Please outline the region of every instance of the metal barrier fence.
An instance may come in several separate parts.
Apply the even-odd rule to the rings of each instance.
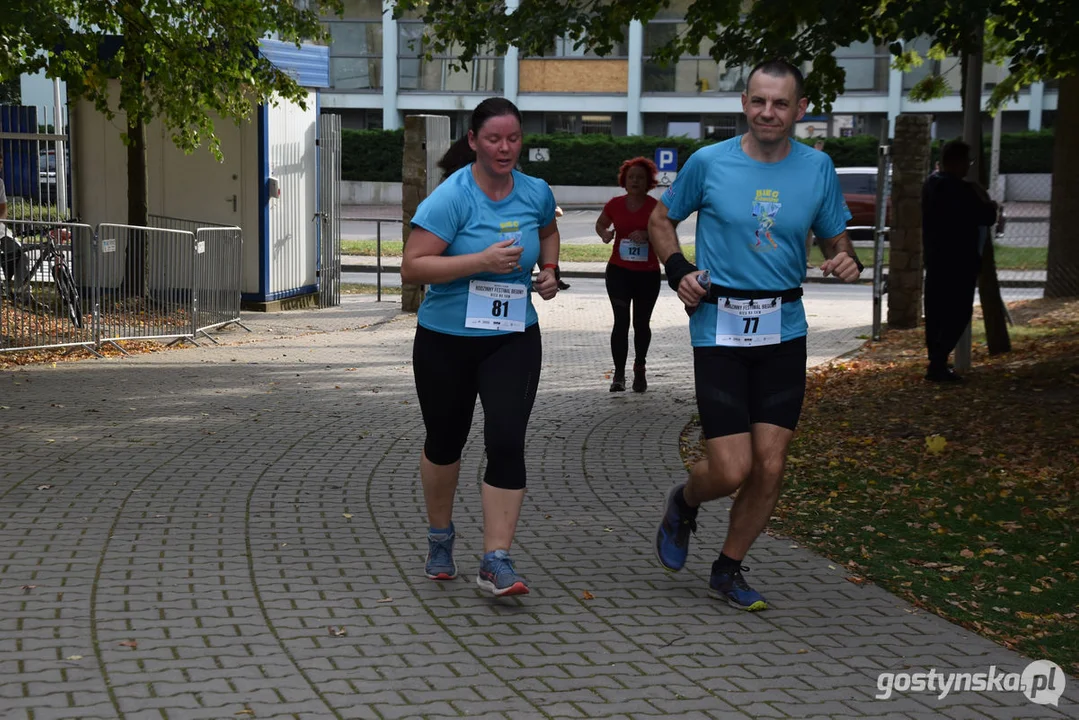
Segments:
[[[403,226],[403,220],[398,218],[358,217],[349,216],[340,218],[342,222],[367,222],[376,224],[375,233],[376,251],[375,249],[376,265],[375,269],[376,277],[376,300],[381,302],[382,296],[382,223],[395,223]]]
[[[0,295],[0,352],[6,351],[73,346],[94,350],[107,343],[124,350],[118,343],[127,340],[151,340],[192,341],[200,335],[215,341],[208,331],[230,324],[240,325],[240,309],[242,231],[236,227],[199,227],[195,231],[104,223],[95,230],[91,226],[69,223],[23,221],[10,224],[16,235],[1,238],[3,291]]]
[[[247,330],[240,320],[242,272],[242,231],[240,227],[183,218],[155,215],[148,215],[148,222],[151,227],[192,232],[195,237],[195,285],[199,290],[195,309],[195,336],[201,335],[217,343],[208,331],[235,324]]]
[[[1010,302],[1040,298],[1045,292],[1049,274],[1050,234],[1050,202],[1022,202],[1008,201],[1003,203],[1002,219],[993,230],[993,251],[1003,301]],[[1054,268],[1054,284],[1062,286],[1071,285],[1073,295],[1079,290],[1079,274],[1074,267],[1058,264]],[[1020,185],[1025,182],[1043,184],[1045,178],[1025,178],[1021,176],[1009,176],[1008,185]],[[1022,188],[1011,188],[1008,193],[1023,197]]]
[[[102,341],[114,344],[122,340],[189,340],[195,333],[195,274],[194,270],[195,236],[189,231],[103,223],[98,227],[101,273],[98,287]]]
[[[0,351],[15,349],[43,349],[81,346],[91,350],[97,345],[97,327],[98,316],[93,288],[97,285],[98,270],[94,229],[87,225],[38,221],[9,222],[8,231],[13,233],[0,236]]]
[[[210,330],[222,328],[232,323],[248,330],[240,320],[242,271],[242,230],[237,227],[204,228],[197,229],[195,236],[195,285],[197,289],[195,311],[195,334],[206,337],[216,344],[216,340],[209,334]]]

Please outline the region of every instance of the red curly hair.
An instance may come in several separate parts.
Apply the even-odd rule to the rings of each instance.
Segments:
[[[641,156],[624,161],[620,168],[618,176],[618,183],[624,190],[626,186],[626,178],[630,169],[634,167],[642,167],[646,172],[649,179],[648,190],[654,189],[657,185],[656,177],[658,173],[657,167],[651,159]]]

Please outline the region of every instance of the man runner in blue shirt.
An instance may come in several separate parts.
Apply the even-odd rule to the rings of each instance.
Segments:
[[[668,281],[690,313],[696,396],[708,453],[691,470],[687,482],[676,484],[668,494],[656,539],[656,556],[672,572],[684,567],[700,504],[737,493],[722,553],[712,566],[710,588],[734,607],[754,611],[768,607],[762,595],[746,583],[741,562],[764,528],[777,502],[788,448],[801,412],[806,380],[806,319],[800,296],[806,267],[805,236],[812,229],[827,255],[821,271],[849,283],[858,279],[862,268],[844,228],[850,218],[830,156],[791,139],[791,129],[806,112],[802,72],[782,59],[760,63],[750,73],[742,102],[750,132],[697,151],[690,157],[649,218],[649,237],[667,273]],[[675,227],[696,210],[696,267],[681,254]]]

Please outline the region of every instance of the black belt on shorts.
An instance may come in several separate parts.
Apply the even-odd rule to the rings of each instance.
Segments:
[[[719,298],[747,299],[752,300],[779,297],[783,303],[795,302],[803,297],[803,291],[802,287],[784,290],[747,290],[737,289],[711,284],[707,296],[701,301],[712,304],[716,304]]]

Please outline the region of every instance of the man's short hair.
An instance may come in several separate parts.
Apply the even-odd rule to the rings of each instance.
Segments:
[[[942,146],[941,155],[941,165],[947,165],[971,159],[971,150],[970,145],[960,139],[956,139],[947,142]]]
[[[780,78],[791,76],[795,79],[795,85],[796,101],[804,97],[804,77],[800,69],[785,59],[781,58],[776,58],[760,62],[753,67],[747,78],[746,83],[747,93],[751,81],[754,75],[759,72],[775,77]]]

